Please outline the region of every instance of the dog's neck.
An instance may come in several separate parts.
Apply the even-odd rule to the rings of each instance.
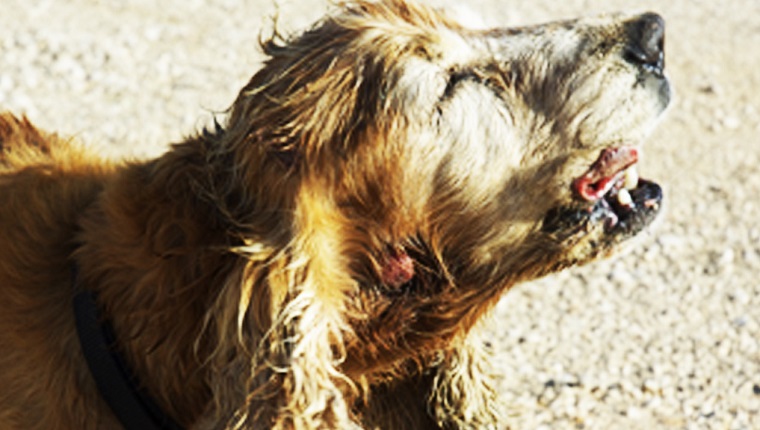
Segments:
[[[209,174],[201,140],[190,140],[155,161],[130,164],[110,182],[100,197],[102,202],[89,210],[82,220],[81,246],[76,255],[82,287],[95,291],[105,316],[112,322],[118,345],[129,365],[145,384],[148,392],[168,414],[184,425],[191,423],[206,407],[210,399],[208,376],[201,365],[209,354],[212,340],[202,337],[209,308],[219,299],[219,289],[230,284],[231,277],[240,276],[242,258],[229,251],[243,243],[230,233],[229,220],[221,217],[212,200],[199,199],[198,189]],[[112,264],[87,264],[111,260]]]
[[[513,282],[505,279],[497,288],[482,290],[489,275],[466,275],[478,281],[456,284],[455,277],[443,263],[446,258],[426,248],[393,253],[380,262],[378,273],[363,280],[385,284],[393,293],[382,297],[362,293],[366,288],[350,274],[350,268],[341,266],[349,256],[324,254],[343,240],[335,230],[350,221],[319,195],[294,195],[299,191],[281,172],[288,167],[261,155],[241,161],[235,153],[215,146],[223,136],[213,134],[189,140],[157,160],[129,165],[108,185],[101,198],[110,203],[95,206],[83,219],[82,246],[78,253],[83,286],[96,291],[104,312],[113,324],[119,347],[161,408],[184,425],[190,424],[210,402],[216,379],[235,377],[241,385],[249,375],[229,372],[232,367],[243,373],[251,369],[228,361],[231,355],[242,363],[251,361],[251,351],[275,316],[271,314],[293,292],[288,283],[301,275],[290,272],[306,258],[310,270],[343,274],[340,279],[331,277],[330,294],[365,303],[357,306],[394,309],[389,314],[441,329],[437,336],[404,323],[407,332],[388,334],[402,325],[378,315],[347,341],[348,358],[343,370],[350,375],[353,369],[375,369],[380,373],[399,364],[433,342],[438,348],[467,329],[496,302],[499,293]],[[368,363],[377,358],[366,356],[361,347],[378,335],[399,341],[388,343],[382,362]],[[294,226],[305,229],[301,236],[309,241],[294,240]],[[89,267],[87,261],[103,261],[104,257],[114,264]],[[417,331],[426,335],[414,337]]]

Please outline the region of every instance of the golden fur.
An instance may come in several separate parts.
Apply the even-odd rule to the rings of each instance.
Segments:
[[[641,144],[667,103],[666,83],[647,76],[623,56],[634,17],[611,16],[522,29],[468,30],[434,10],[400,0],[350,3],[301,35],[285,41],[277,35],[263,46],[270,59],[242,90],[222,125],[181,142],[157,160],[107,163],[72,140],[41,132],[27,121],[8,114],[0,116],[0,376],[0,429],[111,429],[119,426],[97,391],[83,358],[74,329],[71,301],[78,288],[96,291],[100,307],[114,326],[119,350],[151,396],[178,422],[191,429],[495,428],[500,422],[492,361],[480,335],[481,319],[512,284],[612,253],[625,237],[609,234],[592,218],[566,228],[564,221],[546,221],[553,208],[581,206],[569,185],[606,147],[623,142]],[[73,266],[79,269],[76,283],[70,278]]]

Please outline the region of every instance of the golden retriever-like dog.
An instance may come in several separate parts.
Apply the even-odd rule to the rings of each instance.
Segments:
[[[663,70],[663,20],[655,14],[612,15],[519,28],[480,30],[464,28],[441,12],[400,0],[349,3],[302,34],[288,39],[277,35],[262,45],[270,58],[243,89],[221,123],[172,147],[164,156],[148,161],[110,162],[66,138],[35,129],[28,120],[4,113],[0,120],[0,429],[110,429],[128,427],[118,399],[99,375],[100,359],[87,354],[89,341],[76,298],[90,298],[108,344],[108,356],[120,363],[136,399],[147,399],[158,413],[156,428],[223,429],[502,429],[492,363],[478,324],[506,290],[517,283],[608,255],[654,220],[663,200],[660,187],[635,173],[641,144],[657,123],[671,96]]]

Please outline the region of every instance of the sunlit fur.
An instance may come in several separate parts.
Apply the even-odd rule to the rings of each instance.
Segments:
[[[601,148],[622,143],[639,145],[655,124],[668,96],[623,59],[626,17],[612,16],[519,29],[467,30],[435,10],[398,0],[351,3],[292,39],[276,36],[262,46],[270,58],[239,94],[222,124],[174,146],[161,158],[143,162],[107,163],[73,141],[39,131],[26,120],[3,114],[0,123],[0,429],[112,429],[118,426],[89,376],[74,330],[71,300],[77,289],[96,290],[101,310],[114,326],[119,349],[147,391],[171,417],[191,429],[501,428],[494,376],[497,367],[481,337],[484,317],[510,285],[615,251],[598,240],[603,233],[597,226],[567,239],[540,230],[548,209],[572,201],[569,183],[588,168]],[[414,261],[413,277],[402,285],[384,281],[382,271],[400,254]]]

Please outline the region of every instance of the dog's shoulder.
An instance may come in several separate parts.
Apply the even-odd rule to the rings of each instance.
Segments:
[[[0,166],[11,169],[20,167],[31,162],[35,159],[39,161],[50,156],[51,144],[58,138],[49,135],[36,127],[25,117],[20,118],[10,113],[0,113]]]
[[[83,173],[94,171],[110,170],[112,163],[70,137],[63,136],[40,129],[24,116],[17,116],[8,112],[0,112],[0,173],[16,172],[31,166],[44,167],[62,172],[74,173],[78,172]]]
[[[46,214],[48,220],[59,220],[67,211],[69,217],[79,212],[93,201],[117,169],[117,164],[100,156],[96,152],[70,138],[47,132],[36,127],[26,118],[7,113],[0,113],[0,243],[4,243],[2,230],[11,219],[18,219],[36,214]]]

